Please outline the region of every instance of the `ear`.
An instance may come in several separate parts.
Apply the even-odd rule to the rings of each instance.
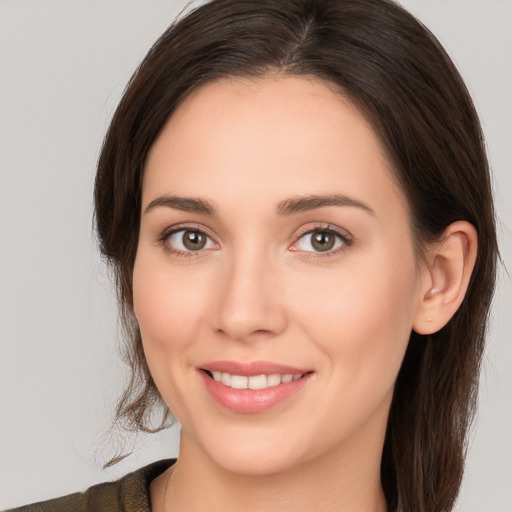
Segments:
[[[431,334],[440,330],[453,316],[463,301],[477,257],[477,232],[473,225],[465,221],[457,221],[448,226],[444,232],[439,242],[428,249],[426,255],[427,261],[423,269],[418,301],[413,320],[413,330],[420,334]]]

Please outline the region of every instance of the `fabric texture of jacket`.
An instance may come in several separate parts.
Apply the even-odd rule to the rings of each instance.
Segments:
[[[13,509],[5,512],[151,512],[149,493],[150,482],[176,462],[176,458],[156,462],[128,474],[117,481],[98,484],[91,487],[82,493],[76,493],[66,496]]]

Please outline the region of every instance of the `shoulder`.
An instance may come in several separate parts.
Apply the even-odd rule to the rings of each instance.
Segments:
[[[176,462],[175,458],[156,462],[128,474],[122,478],[112,482],[102,483],[91,487],[82,493],[77,493],[66,496],[13,509],[6,512],[99,512],[103,511],[114,512],[128,512],[132,511],[145,512],[150,512],[149,487],[151,481]]]

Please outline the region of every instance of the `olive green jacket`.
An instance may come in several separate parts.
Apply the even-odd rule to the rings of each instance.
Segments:
[[[77,493],[59,498],[33,504],[14,509],[7,512],[150,512],[149,488],[150,482],[162,473],[177,460],[171,459],[156,462],[129,474],[117,481],[99,484],[91,487],[83,493]]]

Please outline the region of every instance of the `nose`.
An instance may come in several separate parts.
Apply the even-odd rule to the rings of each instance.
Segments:
[[[273,264],[263,254],[258,254],[254,251],[244,251],[244,254],[240,254],[227,261],[224,269],[219,275],[218,292],[213,322],[215,330],[236,341],[248,341],[276,336],[286,330],[287,320],[285,308],[283,301],[283,295],[280,291],[280,283]]]

